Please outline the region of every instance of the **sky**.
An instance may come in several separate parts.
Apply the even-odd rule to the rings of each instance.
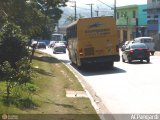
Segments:
[[[77,11],[77,16],[80,15],[84,16],[82,17],[86,17],[90,16],[91,12],[91,6],[86,4],[93,4],[92,8],[93,12],[93,16],[97,16],[97,12],[96,14],[97,11],[99,16],[105,16],[103,15],[108,16],[109,14],[109,16],[114,14],[114,13],[113,9],[110,9],[114,7],[114,0],[69,0],[70,2],[67,3],[67,8],[69,8],[69,12],[65,7],[63,10],[64,12],[60,23],[63,24],[65,24],[66,20],[67,17],[72,15],[74,16],[75,9],[74,5],[75,7],[75,1],[76,1]],[[116,5],[117,7],[129,5],[134,5],[147,4],[147,0],[116,0]],[[108,7],[109,6],[111,7]]]
[[[77,6],[84,6],[84,5],[93,3],[94,4],[100,4],[102,3],[98,1],[101,1],[109,5],[113,6],[114,4],[114,0],[73,0],[74,1],[78,2],[77,3]],[[116,6],[119,7],[117,6],[122,6],[136,4],[147,4],[147,0],[116,0],[116,4],[117,2]],[[72,0],[69,0],[71,1],[72,1]]]

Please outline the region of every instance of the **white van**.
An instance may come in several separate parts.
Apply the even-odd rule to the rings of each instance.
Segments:
[[[136,43],[137,42],[146,44],[146,45],[148,48],[151,54],[154,55],[155,49],[155,45],[154,41],[152,37],[139,37],[134,39],[134,43]]]

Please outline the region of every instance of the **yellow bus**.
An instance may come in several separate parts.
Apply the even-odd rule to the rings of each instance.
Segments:
[[[79,19],[68,26],[67,27],[66,32],[66,36],[68,41],[68,45],[69,57],[72,63],[76,64],[78,67],[89,64],[100,64],[102,63],[108,65],[109,67],[113,67],[114,62],[120,61],[119,48],[119,42],[117,39],[117,31],[115,21],[113,17],[107,16],[109,17],[103,17],[85,18]]]

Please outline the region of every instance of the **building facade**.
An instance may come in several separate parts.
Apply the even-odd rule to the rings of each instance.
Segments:
[[[147,0],[147,10],[146,8],[147,14],[147,30],[148,36],[150,36],[154,38],[155,42],[156,47],[155,45],[156,50],[160,50],[160,0]]]
[[[130,6],[117,7],[117,17],[116,22],[118,30],[119,37],[120,43],[124,43],[125,41],[134,39],[136,37],[142,36],[146,36],[147,32],[147,12],[143,10],[147,8],[147,5],[128,5]]]
[[[147,14],[148,12],[147,17],[147,22],[148,26],[147,27],[148,35],[151,36],[156,35],[154,34],[160,33],[160,0],[147,0]]]

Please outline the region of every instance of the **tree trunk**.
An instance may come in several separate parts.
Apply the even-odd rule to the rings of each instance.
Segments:
[[[10,83],[11,82],[7,81],[7,105],[9,105],[9,100],[10,94],[10,90],[11,86],[10,88]]]

